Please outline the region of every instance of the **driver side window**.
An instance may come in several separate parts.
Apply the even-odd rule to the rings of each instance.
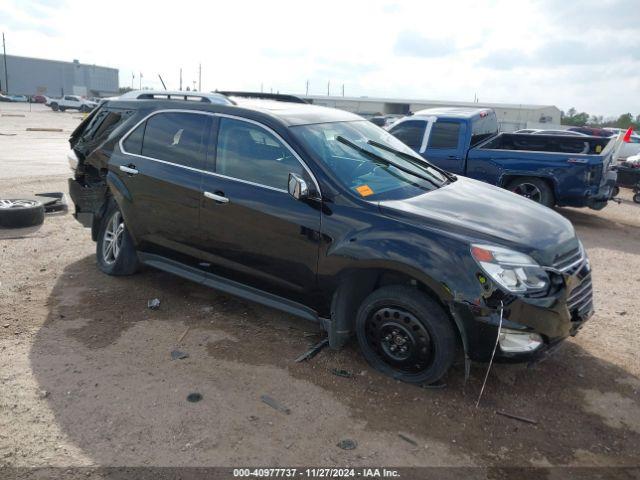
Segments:
[[[287,191],[289,172],[303,176],[303,167],[297,159],[285,145],[271,133],[257,125],[243,121],[226,118],[221,118],[218,136],[216,162],[216,173],[229,177]]]

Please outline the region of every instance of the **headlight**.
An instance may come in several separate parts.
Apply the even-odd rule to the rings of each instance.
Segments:
[[[549,276],[530,256],[503,247],[473,244],[471,248],[471,254],[485,273],[500,286],[513,293],[525,293],[545,290],[549,285]]]

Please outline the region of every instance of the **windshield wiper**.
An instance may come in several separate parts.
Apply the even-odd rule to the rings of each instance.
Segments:
[[[373,146],[397,155],[417,165],[422,168],[425,167],[421,164],[425,160],[415,156],[401,151],[393,148],[381,143],[369,139],[367,143]],[[438,167],[429,163],[429,166],[443,175],[451,181],[457,180],[457,176]]]
[[[416,172],[411,169],[405,167],[382,156],[368,150],[347,139],[341,135],[335,137],[337,141],[351,147],[357,151],[370,158],[377,163],[381,163],[388,166],[392,166],[397,169],[403,172],[431,183],[434,187],[439,188],[440,186],[432,179]]]

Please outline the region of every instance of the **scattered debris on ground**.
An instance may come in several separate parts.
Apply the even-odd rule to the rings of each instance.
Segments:
[[[399,434],[398,432],[398,437],[407,442],[415,446],[419,446],[418,445],[417,441],[416,441],[410,437],[400,432]]]
[[[190,327],[187,327],[186,329],[181,335],[178,339],[178,343],[180,344],[184,339],[188,333],[190,329]]]
[[[306,352],[299,356],[295,361],[297,363],[310,359],[314,357],[324,348],[330,344],[328,338],[325,338],[310,349]]]
[[[171,350],[171,356],[172,360],[174,360],[185,359],[189,357],[189,355],[188,353],[177,350],[173,350],[172,352]]]
[[[345,378],[354,378],[355,374],[347,370],[343,369],[332,368],[331,372],[333,375]]]
[[[355,440],[349,439],[345,439],[338,442],[337,446],[342,449],[345,450],[353,450],[357,447],[357,443]]]
[[[268,395],[262,395],[260,398],[262,402],[268,405],[274,409],[288,415],[291,413],[291,410],[283,405],[279,402],[273,398]]]
[[[203,397],[202,394],[201,394],[197,392],[193,392],[195,393],[190,393],[187,397],[187,401],[193,403],[195,403],[201,401]]]
[[[496,414],[509,418],[514,419],[519,421],[536,425],[538,424],[538,421],[536,420],[521,416],[502,411],[496,411]]]
[[[155,310],[159,309],[160,305],[160,301],[158,298],[154,298],[149,300],[147,305],[149,309],[154,310]]]

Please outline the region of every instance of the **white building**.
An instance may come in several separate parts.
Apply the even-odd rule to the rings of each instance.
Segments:
[[[491,108],[495,111],[502,131],[512,131],[524,128],[542,128],[551,129],[560,127],[560,111],[556,106],[548,105],[514,104],[477,102],[439,101],[431,100],[409,99],[376,98],[366,97],[347,97],[312,95],[300,95],[300,97],[314,104],[341,109],[366,116],[393,114],[405,114],[428,108],[439,107],[458,107]]]

